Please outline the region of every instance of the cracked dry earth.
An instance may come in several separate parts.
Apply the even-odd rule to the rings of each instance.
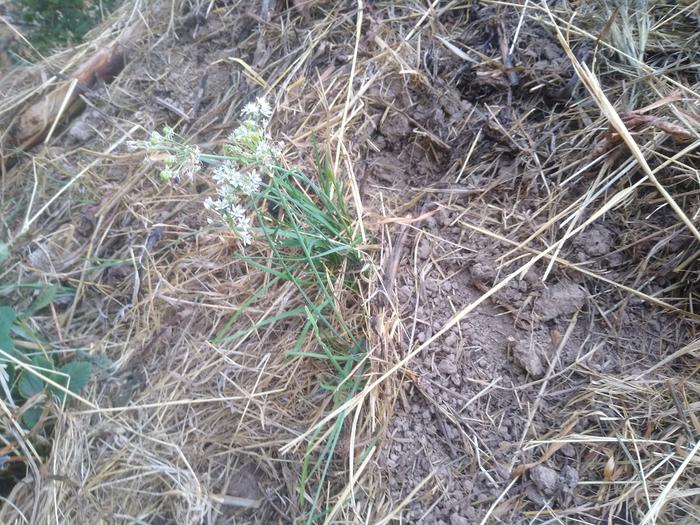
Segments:
[[[579,394],[596,374],[635,373],[644,357],[665,355],[675,346],[661,335],[666,315],[634,299],[625,299],[567,265],[555,264],[548,272],[548,259],[539,260],[522,278],[513,279],[408,364],[380,459],[394,508],[405,502],[396,523],[464,525],[481,522],[487,515],[504,523],[529,523],[546,505],[567,508],[583,504],[587,481],[600,480],[600,473],[588,467],[590,450],[570,443],[557,447],[541,464],[542,449],[531,444],[539,439],[551,439],[562,429],[575,433],[600,423],[596,416],[571,417]],[[461,185],[445,182],[456,174],[454,158],[464,154],[474,133],[449,137],[450,124],[473,115],[469,104],[447,90],[438,103],[414,85],[376,93],[376,108],[385,112],[371,139],[377,151],[367,153],[365,194],[379,194],[419,220],[394,232],[393,245],[402,252],[392,287],[402,326],[399,348],[403,356],[431,337],[458,313],[527,261],[510,250],[537,226],[528,219],[547,197],[543,188],[538,196],[522,155],[489,138],[482,140],[483,163],[495,167],[492,173],[478,171]],[[613,278],[624,273],[620,229],[613,223],[598,221],[566,245],[560,254],[566,261],[579,262]],[[512,473],[530,463],[524,475],[514,480]],[[524,199],[519,193],[529,184],[531,193]],[[405,201],[416,204],[406,211]],[[649,334],[638,330],[649,326]]]
[[[522,280],[516,280],[417,357],[412,364],[413,379],[405,382],[395,419],[389,431],[389,446],[385,449],[384,464],[393,473],[387,482],[396,496],[405,495],[426,477],[432,476],[418,496],[408,507],[405,516],[409,523],[424,519],[424,523],[472,523],[480,519],[508,482],[516,455],[526,436],[544,434],[557,411],[559,403],[565,402],[575,386],[546,391],[546,397],[537,402],[541,380],[552,365],[558,373],[581,358],[587,330],[584,321],[573,321],[586,303],[586,292],[580,283],[565,275],[557,276],[554,285],[544,285],[535,269]],[[499,252],[505,249],[478,237],[462,235],[450,212],[443,209],[434,225],[455,235],[450,244],[423,235],[415,244],[415,279],[404,273],[398,292],[400,303],[405,306],[406,346],[425,341],[453,317],[458,309],[477,300],[494,279]],[[570,448],[561,451],[561,468],[556,470],[543,466],[534,470],[529,495],[537,505],[555,494],[563,505],[569,501],[579,473],[569,460],[576,453]],[[563,345],[563,333],[572,330]],[[601,353],[595,352],[587,357],[593,360]]]
[[[503,523],[520,523],[516,513],[539,510],[546,504],[567,508],[577,503],[577,485],[588,477],[599,479],[598,473],[581,471],[582,451],[570,444],[560,447],[548,461],[531,469],[524,480],[511,485],[511,474],[518,465],[536,460],[540,456],[523,445],[556,429],[569,426],[573,432],[585,429],[587,418],[566,422],[572,410],[565,410],[588,380],[580,371],[581,366],[592,373],[613,373],[633,370],[642,353],[667,351],[662,341],[640,338],[633,327],[648,325],[650,312],[643,304],[628,310],[620,339],[610,333],[605,321],[590,314],[600,306],[580,274],[555,269],[543,283],[544,263],[533,267],[522,279],[515,279],[412,360],[406,375],[381,459],[391,493],[398,503],[423,483],[401,515],[405,523],[448,523],[452,525],[479,523],[494,502]],[[405,265],[397,278],[398,304],[402,305],[404,352],[427,340],[465,306],[477,300],[495,282],[500,281],[509,271],[498,272],[499,259],[510,247],[463,227],[464,209],[437,200],[437,213],[414,231],[414,242],[403,258]],[[615,260],[614,246],[603,233],[587,236],[574,246],[574,255]],[[508,506],[509,499],[520,504]]]

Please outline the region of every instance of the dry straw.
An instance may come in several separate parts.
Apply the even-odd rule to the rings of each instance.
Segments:
[[[635,523],[692,523],[697,519],[700,386],[697,379],[697,305],[698,123],[698,85],[687,72],[698,61],[697,28],[689,29],[699,3],[640,2],[638,12],[602,1],[557,3],[482,1],[485,24],[507,44],[496,50],[468,48],[464,28],[482,27],[463,2],[282,3],[129,1],[83,43],[0,78],[2,145],[13,115],[65,81],[94,52],[112,45],[135,22],[147,29],[129,44],[129,62],[114,83],[85,93],[86,115],[67,131],[54,122],[49,139],[2,173],[2,230],[14,254],[2,271],[0,284],[60,282],[74,291],[67,303],[53,305],[31,319],[32,328],[50,338],[47,348],[62,355],[89,355],[102,365],[80,403],[52,412],[52,440],[31,441],[13,423],[13,411],[3,402],[2,417],[26,459],[29,475],[3,497],[0,523],[392,523],[442,488],[443,464],[398,495],[391,491],[380,459],[405,384],[419,384],[413,361],[533,268],[548,264],[549,276],[578,274],[594,292],[577,321],[606,329],[595,344],[586,338],[566,368],[553,358],[543,379],[512,386],[493,376],[462,403],[490,407],[503,391],[533,400],[523,419],[530,422],[548,394],[576,387],[562,414],[540,435],[527,426],[509,460],[514,477],[502,481],[495,497],[478,502],[481,523],[599,523],[620,515]],[[203,151],[220,152],[246,103],[267,94],[274,110],[270,131],[284,146],[284,169],[316,174],[314,152],[326,153],[327,169],[343,184],[328,192],[353,220],[347,229],[356,244],[336,266],[286,281],[267,264],[283,249],[260,236],[244,248],[234,232],[210,226],[203,201],[217,192],[206,169],[178,185],[162,184],[159,161],[123,147],[126,140],[143,139],[166,123]],[[415,247],[422,238],[459,257],[471,256],[474,239],[502,247],[498,279],[467,304],[454,304],[452,317],[422,342],[416,341],[416,326],[430,323],[397,301],[398,282],[418,291],[422,282]],[[519,47],[544,35],[559,43],[569,61],[562,71],[542,71],[523,82],[535,105],[550,83],[572,87],[558,110],[528,121],[529,107],[504,124],[490,105],[462,101],[457,86],[466,62],[491,89],[517,73]],[[426,158],[443,158],[435,182],[418,173],[398,192],[366,162],[376,150],[376,133],[394,112],[409,121],[411,141]],[[533,504],[523,492],[531,469],[550,460],[568,443],[580,447],[578,499],[567,508]],[[668,354],[637,356],[642,370],[601,371],[590,367],[588,357],[606,349],[628,348],[615,313],[639,308]],[[571,258],[571,243],[603,220],[619,227],[620,253],[633,254],[612,272]],[[352,334],[360,343],[346,354],[324,354],[322,324],[307,324],[316,315],[305,278],[337,315],[326,329]],[[483,440],[498,433],[497,418],[484,413],[480,437],[460,429],[474,472],[493,479],[500,468]],[[433,130],[415,115],[420,99],[462,103],[462,117]],[[516,151],[528,168],[515,181],[499,179],[504,158]],[[631,128],[636,108],[649,108],[665,127]],[[460,239],[426,226],[443,212],[462,233]],[[9,301],[31,302],[27,290],[2,288]],[[289,185],[300,195],[315,195],[306,182]],[[680,144],[670,132],[681,128],[694,138]],[[453,424],[459,417],[441,406],[440,415]],[[324,255],[341,253],[337,242]],[[404,91],[412,102],[398,107]]]

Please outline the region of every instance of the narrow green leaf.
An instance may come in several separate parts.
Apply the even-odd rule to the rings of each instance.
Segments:
[[[55,299],[60,287],[56,285],[48,285],[50,286],[45,286],[26,311],[24,312],[23,317],[26,318],[30,317],[47,306]]]
[[[247,337],[255,331],[265,326],[276,323],[281,320],[297,317],[304,314],[306,311],[302,306],[276,315],[265,318],[249,328],[239,330],[230,335],[217,339],[217,342],[222,342],[233,341],[242,337]]]
[[[2,306],[0,309],[0,349],[6,352],[10,353],[14,351],[14,343],[10,336],[13,324],[16,318],[16,314],[13,308],[6,306]]]
[[[41,416],[42,412],[42,408],[39,406],[34,406],[26,410],[22,415],[22,421],[27,428],[32,429],[37,425]]]

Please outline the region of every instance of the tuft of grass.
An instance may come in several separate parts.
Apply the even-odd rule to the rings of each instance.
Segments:
[[[291,321],[298,320],[296,342],[287,356],[318,362],[318,381],[306,395],[313,398],[321,397],[325,406],[335,410],[361,391],[365,371],[366,347],[365,340],[357,335],[357,328],[345,319],[346,300],[352,300],[356,292],[358,268],[362,263],[362,254],[358,247],[360,240],[353,232],[350,212],[346,204],[345,189],[335,176],[326,157],[316,154],[316,177],[309,177],[299,170],[276,167],[273,176],[252,204],[259,224],[258,232],[264,248],[259,255],[239,255],[241,261],[269,276],[268,286],[261,289],[246,306],[252,306],[257,299],[269,293],[270,288],[290,285],[301,300],[301,305],[259,321],[246,330],[230,331],[246,310],[242,308],[220,331],[215,343],[239,341],[258,330],[284,324],[287,330]],[[343,410],[326,432],[317,431],[309,438],[303,458],[298,484],[298,504],[302,509],[308,501],[307,523],[316,523],[325,513],[322,504],[322,496],[341,436],[345,428],[348,412]]]
[[[352,216],[346,202],[346,190],[333,171],[328,156],[314,147],[315,173],[307,176],[302,170],[281,166],[279,148],[266,131],[271,110],[263,98],[246,105],[243,122],[231,133],[221,155],[202,153],[168,127],[162,135],[154,131],[149,141],[135,141],[130,146],[166,155],[161,178],[164,182],[190,180],[205,164],[212,165],[212,178],[217,184],[217,198],[204,200],[204,207],[217,215],[230,230],[236,233],[241,246],[235,257],[249,269],[265,276],[265,282],[219,330],[212,343],[216,345],[240,345],[260,331],[278,331],[293,334],[294,346],[286,352],[289,359],[307,360],[307,367],[317,370],[316,381],[308,385],[305,398],[321,399],[322,410],[339,411],[327,430],[316,429],[309,438],[301,461],[297,492],[299,509],[306,509],[306,524],[315,523],[326,514],[322,501],[331,470],[349,412],[340,408],[362,391],[366,360],[366,342],[347,313],[357,302],[363,255],[359,248],[362,238],[354,232]],[[263,317],[244,328],[239,328],[248,312],[264,310],[264,303],[272,293],[286,289],[288,308]],[[253,227],[249,215],[254,216],[258,227]],[[252,242],[253,250],[245,249]]]

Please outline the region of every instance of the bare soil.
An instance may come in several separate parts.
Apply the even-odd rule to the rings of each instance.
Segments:
[[[583,434],[592,427],[603,426],[612,413],[603,401],[591,415],[576,412],[584,391],[597,376],[635,377],[692,339],[690,326],[678,326],[673,316],[609,289],[572,267],[554,266],[545,279],[546,259],[510,283],[411,361],[407,369],[379,462],[394,505],[408,500],[400,515],[405,523],[478,524],[486,517],[501,523],[531,523],[544,507],[584,509],[602,472],[585,457],[597,451],[570,440],[519,479],[513,479],[518,464],[538,463],[536,449],[525,444],[557,435],[560,429]],[[565,177],[561,172],[553,179],[543,173],[557,173],[560,142],[586,123],[564,117],[571,104],[586,96],[554,36],[527,20],[515,55],[526,71],[481,76],[449,54],[429,47],[422,58],[427,86],[396,75],[377,90],[370,89],[368,99],[379,120],[368,141],[372,143],[365,157],[369,202],[404,202],[418,196],[414,207],[400,209],[415,217],[429,215],[395,236],[393,249],[402,252],[393,287],[402,324],[400,348],[405,353],[428,339],[448,322],[463,305],[470,304],[521,264],[512,263],[514,246],[551,217],[535,214]],[[624,248],[625,226],[612,216],[594,224],[561,250],[559,257],[621,283],[640,255],[636,249]],[[518,22],[492,6],[472,7],[470,22],[452,43],[460,48],[498,55]],[[624,507],[604,511],[599,522],[631,523],[630,510]],[[588,173],[557,205],[564,207],[586,191]],[[476,169],[463,168],[466,155],[478,160]],[[661,214],[653,218],[661,225],[674,220]],[[379,52],[370,45],[361,49],[369,55]],[[533,93],[531,86],[542,81],[545,87]],[[491,236],[478,233],[471,225],[490,231]],[[562,89],[571,100],[561,104]],[[499,243],[497,235],[512,241]],[[658,272],[654,280],[666,279]]]

